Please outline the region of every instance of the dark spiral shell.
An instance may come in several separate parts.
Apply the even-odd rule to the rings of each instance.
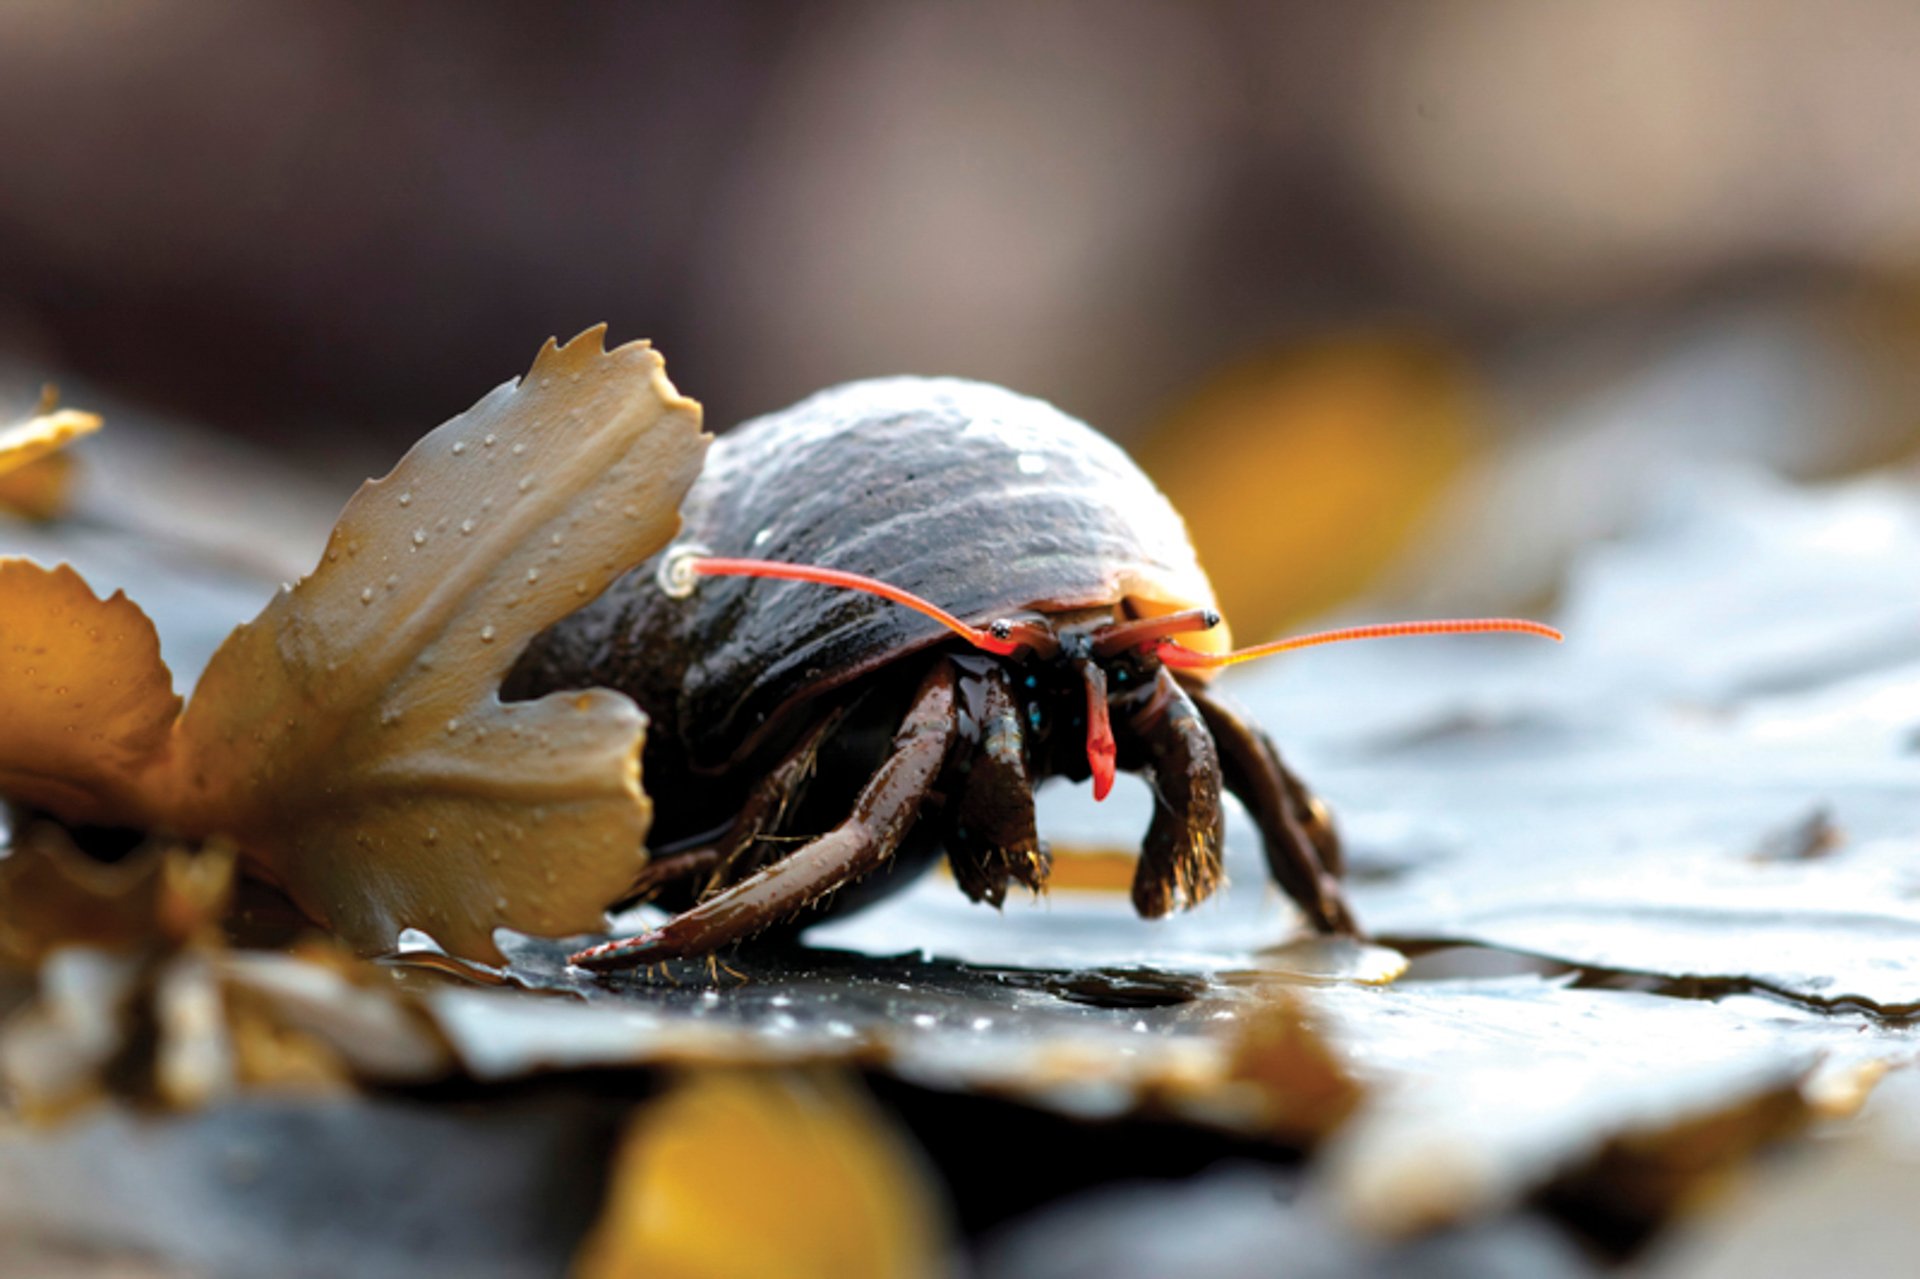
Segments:
[[[871,575],[918,594],[975,623],[1025,612],[1051,613],[1124,604],[1136,616],[1214,604],[1179,515],[1123,451],[1095,430],[1041,401],[976,381],[896,377],[845,384],[740,426],[717,440],[683,508],[684,527],[672,547],[626,575],[595,602],[542,635],[525,655],[509,687],[522,694],[595,683],[625,690],[650,713],[654,743],[672,742],[696,771],[721,771],[748,753],[797,705],[951,635],[926,617],[866,594],[780,580],[707,577],[685,596],[663,588],[661,563],[689,550],[818,565]],[[1208,648],[1227,646],[1223,627],[1201,638]]]

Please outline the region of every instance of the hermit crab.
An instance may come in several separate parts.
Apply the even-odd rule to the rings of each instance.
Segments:
[[[601,970],[706,953],[773,926],[795,927],[895,888],[943,854],[967,897],[1000,905],[1012,883],[1043,889],[1050,860],[1036,829],[1033,789],[1047,777],[1088,780],[1103,799],[1119,769],[1144,775],[1157,799],[1131,888],[1134,908],[1148,918],[1203,901],[1222,880],[1223,788],[1237,796],[1259,829],[1271,876],[1322,933],[1358,931],[1341,885],[1342,849],[1327,810],[1289,768],[1266,733],[1207,687],[1219,666],[1289,647],[1374,635],[1467,630],[1552,631],[1535,623],[1496,619],[1355,628],[1234,652],[1179,515],[1114,443],[1050,405],[994,386],[957,379],[887,378],[839,386],[721,436],[683,506],[684,527],[674,543],[532,643],[507,684],[512,697],[600,684],[627,692],[651,717],[644,767],[655,805],[654,854],[633,891],[678,913],[645,934],[579,952],[573,962]]]

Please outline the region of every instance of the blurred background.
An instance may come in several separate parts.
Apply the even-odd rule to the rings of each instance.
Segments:
[[[900,372],[969,374],[1048,398],[1126,442],[1186,512],[1241,635],[1251,639],[1367,588],[1453,609],[1549,602],[1570,547],[1615,529],[1692,468],[1733,463],[1815,480],[1901,459],[1917,437],[1920,225],[1920,8],[1900,0],[1558,3],[1518,0],[1324,4],[1226,0],[1167,3],[512,6],[438,0],[404,6],[16,0],[0,12],[0,384],[21,413],[45,377],[91,408],[123,406],[241,438],[312,474],[335,494],[527,363],[539,341],[607,320],[616,339],[651,337],[718,429],[848,377]]]
[[[1212,0],[577,4],[0,0],[0,425],[31,412],[48,380],[108,430],[0,481],[0,553],[74,562],[101,593],[124,586],[152,613],[182,684],[277,584],[309,569],[343,499],[429,429],[525,369],[542,341],[607,321],[615,340],[651,338],[716,431],[845,379],[896,372],[976,376],[1047,398],[1121,440],[1180,506],[1243,642],[1331,613],[1409,616],[1524,611],[1566,623],[1570,645],[1358,646],[1258,668],[1237,685],[1343,817],[1364,919],[1422,948],[1400,986],[1322,990],[1338,1052],[1305,1035],[1289,988],[1214,979],[1284,929],[1240,823],[1241,890],[1171,947],[1112,893],[990,915],[941,884],[817,939],[884,957],[919,947],[971,964],[980,984],[865,961],[744,983],[725,1015],[785,1037],[794,1018],[870,1065],[903,1043],[876,1117],[831,1093],[715,1104],[711,1077],[641,1116],[606,1221],[645,1220],[649,1176],[800,1216],[830,1235],[850,1194],[942,1245],[913,1195],[945,1196],[968,1243],[1085,1185],[1209,1170],[1203,1179],[1021,1226],[979,1268],[998,1279],[1231,1268],[1285,1254],[1301,1274],[1588,1275],[1559,1226],[1623,1251],[1758,1142],[1818,1032],[1855,1042],[1820,1088],[1867,1089],[1887,1062],[1913,1064],[1916,965],[1914,548],[1920,536],[1920,5],[1910,0]],[[453,1084],[458,1114],[362,1065],[444,1023],[366,1020],[374,982],[346,985],[337,1021],[309,993],[222,995],[194,950],[194,1003],[157,978],[64,967],[46,987],[79,1055],[37,1058],[63,1091],[113,1087],[156,1047],[230,1035],[257,1076],[368,1088],[329,1128],[215,1108],[175,1146],[107,1136],[76,1151],[0,1139],[0,1259],[21,1239],[160,1240],[178,1256],[233,1245],[247,1275],[268,1246],[317,1237],[324,1274],[390,1247],[396,1274],[417,1276],[423,1238],[485,1267],[518,1248],[570,1255],[603,1188],[626,1041],[582,1001],[539,1001],[568,1020],[470,1021],[468,1070],[514,1091]],[[1060,1072],[1228,1034],[1200,993],[1254,1001],[1226,1078],[1337,1126],[1361,1089],[1388,1099],[1301,1174],[1298,1133],[1199,1137],[1157,1112],[1133,1127],[1084,1125],[1120,1094]],[[1907,1135],[1765,1203],[1741,1219],[1768,1232],[1736,1264],[1648,1275],[1805,1273],[1805,1250],[1885,1246],[1905,1275],[1920,1141]],[[1358,1238],[1319,1190],[1402,1204],[1401,1231],[1454,1189],[1509,1233],[1441,1236],[1423,1268]],[[1043,810],[1043,829],[1093,831],[1082,852],[1133,847],[1152,795],[1124,784],[1114,805]],[[1108,962],[1106,945],[1160,984],[1028,985],[998,971]],[[1128,859],[1065,856],[1055,885],[1124,883]],[[783,1160],[798,1104],[852,1136]],[[593,1106],[521,1080],[573,1059]],[[1006,1105],[1022,1068],[1075,1119]],[[647,998],[710,1033],[701,991]],[[1178,1102],[1195,1059],[1176,1054],[1151,1103]],[[885,1188],[806,1175],[839,1159]],[[897,1119],[939,1175],[887,1145]],[[1063,1049],[1091,1025],[1130,1046]],[[0,964],[0,1015],[25,990]],[[1891,1103],[1918,1133],[1920,1090]]]

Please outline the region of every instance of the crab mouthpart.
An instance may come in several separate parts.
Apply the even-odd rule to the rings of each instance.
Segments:
[[[1117,752],[1109,718],[1106,675],[1094,661],[1083,659],[1076,663],[1083,679],[1087,696],[1087,757],[1092,776],[1095,800],[1104,800],[1110,792],[1114,782]]]

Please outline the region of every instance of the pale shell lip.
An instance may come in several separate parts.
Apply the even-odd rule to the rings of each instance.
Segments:
[[[661,556],[655,575],[656,584],[663,594],[675,600],[690,598],[697,587],[699,576],[693,566],[696,561],[712,554],[710,549],[697,543],[687,542],[671,547]]]
[[[1219,606],[1204,575],[1196,568],[1193,580],[1187,581],[1130,573],[1121,580],[1117,595],[1129,613],[1140,618],[1156,617],[1195,608],[1209,608],[1219,612]],[[1221,623],[1212,629],[1181,636],[1179,643],[1196,651],[1217,655],[1232,651],[1231,625],[1223,617]],[[1212,672],[1199,672],[1204,677]]]

